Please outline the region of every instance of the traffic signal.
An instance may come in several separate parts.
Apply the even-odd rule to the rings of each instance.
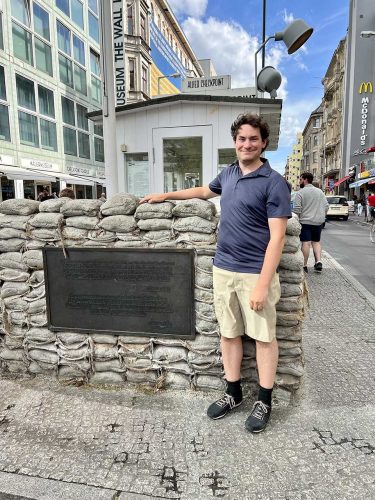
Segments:
[[[348,182],[349,184],[355,181],[356,175],[356,166],[354,165],[352,166],[350,166],[349,169],[348,173],[349,177]]]

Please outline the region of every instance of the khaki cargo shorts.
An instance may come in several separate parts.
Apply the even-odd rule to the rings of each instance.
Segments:
[[[264,308],[260,311],[255,311],[250,308],[250,296],[259,278],[259,274],[240,273],[224,270],[213,266],[214,303],[217,319],[219,323],[221,335],[227,338],[235,338],[245,334],[253,339],[265,342],[272,342],[276,335],[276,305],[280,298],[281,292],[279,278],[278,274],[275,274],[271,282],[267,302]]]

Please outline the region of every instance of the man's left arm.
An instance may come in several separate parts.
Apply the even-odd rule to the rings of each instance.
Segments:
[[[256,310],[262,310],[266,303],[269,291],[269,286],[279,264],[285,240],[285,236],[288,217],[284,217],[282,218],[269,218],[268,223],[270,231],[270,240],[267,247],[264,261],[258,281],[250,297],[250,308]]]

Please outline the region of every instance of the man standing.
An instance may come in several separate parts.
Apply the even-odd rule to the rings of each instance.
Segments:
[[[370,192],[370,193],[367,200],[369,213],[370,218],[375,219],[375,192]]]
[[[300,177],[300,189],[295,196],[293,212],[299,216],[299,220],[302,226],[300,237],[302,244],[302,250],[304,258],[304,272],[308,272],[307,264],[310,252],[310,248],[312,244],[315,260],[314,269],[317,273],[322,271],[321,252],[321,242],[320,244],[322,226],[325,221],[326,216],[329,206],[327,199],[322,191],[312,185],[314,175],[309,172],[303,172]]]
[[[249,114],[239,116],[232,125],[231,132],[238,160],[224,169],[207,187],[198,187],[170,193],[146,195],[140,202],[157,202],[195,198],[208,199],[221,194],[221,215],[218,241],[213,270],[215,309],[221,332],[221,350],[227,387],[225,394],[208,408],[207,415],[213,419],[220,419],[243,402],[240,374],[243,355],[242,337],[245,333],[256,341],[256,354],[260,388],[258,399],[255,403],[245,425],[250,432],[261,432],[266,428],[271,412],[271,399],[278,360],[278,347],[276,337],[276,304],[280,297],[280,286],[277,270],[284,243],[287,220],[291,216],[290,201],[290,190],[284,178],[270,167],[268,161],[260,157],[269,142],[269,127],[260,117]]]

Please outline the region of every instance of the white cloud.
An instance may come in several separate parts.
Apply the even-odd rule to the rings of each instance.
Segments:
[[[208,0],[168,0],[168,2],[173,11],[176,16],[187,16],[200,17],[204,15],[208,4]]]
[[[283,12],[283,19],[286,24],[288,24],[292,23],[295,19],[293,14],[292,13],[288,13],[286,9],[284,9]]]
[[[232,78],[232,88],[254,86],[254,55],[261,42],[254,36],[245,31],[241,25],[232,21],[220,21],[212,17],[205,21],[190,17],[183,22],[183,29],[192,46],[195,53],[199,59],[211,59],[218,74],[230,74]],[[283,47],[276,45],[266,49],[266,64],[278,67],[281,62],[287,54]],[[283,76],[283,82],[278,96],[286,98],[286,80]],[[260,68],[261,56],[259,52],[258,72]]]
[[[290,147],[295,143],[297,131],[298,132],[303,130],[312,111],[318,107],[319,103],[319,99],[315,102],[308,100],[302,100],[291,103],[287,98],[283,103],[283,107],[281,121],[281,130],[280,134],[279,147]]]

